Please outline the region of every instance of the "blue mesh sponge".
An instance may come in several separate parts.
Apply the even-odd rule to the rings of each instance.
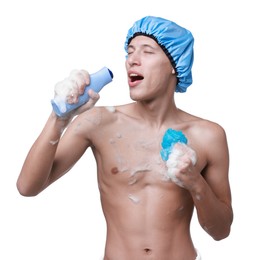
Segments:
[[[159,44],[170,60],[172,65],[175,69],[178,81],[175,91],[178,92],[186,92],[187,88],[192,84],[192,74],[191,70],[193,62],[194,55],[193,50],[194,39],[190,31],[182,27],[171,21],[167,20],[163,18],[151,16],[147,16],[135,22],[128,32],[126,39],[124,48],[127,52],[128,45],[133,38],[139,35],[144,35],[152,38]]]
[[[188,141],[182,131],[180,131],[169,128],[165,133],[163,137],[161,145],[162,145],[162,150],[161,148],[160,154],[163,160],[166,161],[167,161],[170,154],[174,145],[179,142],[182,143],[187,144]]]

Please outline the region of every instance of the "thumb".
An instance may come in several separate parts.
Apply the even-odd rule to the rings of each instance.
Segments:
[[[89,101],[86,103],[87,107],[89,106],[89,108],[92,108],[97,102],[100,98],[100,95],[96,92],[91,89],[88,91],[88,93],[90,97]]]
[[[88,92],[90,98],[89,98],[88,102],[87,102],[76,110],[75,112],[77,112],[74,114],[78,115],[94,107],[94,106],[100,98],[100,95],[91,89]]]

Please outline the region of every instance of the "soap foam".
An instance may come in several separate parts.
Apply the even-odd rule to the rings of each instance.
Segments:
[[[177,167],[179,165],[183,158],[181,157],[186,156],[191,159],[192,164],[195,165],[197,161],[197,159],[195,151],[190,148],[190,147],[183,143],[178,143],[173,146],[173,147],[166,162],[167,170],[167,174],[168,178],[178,185],[182,187],[183,187],[183,183],[176,176],[179,170]]]
[[[58,107],[59,107],[61,112],[64,113],[66,112],[66,102],[69,96],[72,97],[76,96],[75,97],[79,95],[79,91],[78,87],[79,85],[83,85],[85,82],[83,74],[78,70],[74,70],[70,73],[69,77],[67,77],[63,80],[57,83],[56,84],[54,88],[55,95],[54,97],[54,101]]]
[[[55,92],[54,101],[59,108],[62,113],[66,112],[66,101],[68,96],[70,95],[74,95],[75,89],[74,91],[75,86],[75,82],[73,85],[73,82],[69,79],[71,78],[65,78],[64,80],[59,82],[55,85],[54,92]]]
[[[138,204],[140,201],[141,200],[137,197],[131,194],[129,194],[128,197],[133,203]]]
[[[109,112],[114,113],[115,111],[115,107],[113,106],[107,106],[105,107]]]

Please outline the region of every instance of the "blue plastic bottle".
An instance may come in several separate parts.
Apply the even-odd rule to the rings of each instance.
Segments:
[[[77,109],[88,101],[90,97],[89,98],[88,91],[91,89],[98,93],[105,85],[111,82],[113,78],[113,74],[111,70],[110,71],[107,67],[103,67],[102,69],[90,75],[90,85],[86,86],[84,93],[80,96],[79,97],[78,103],[72,104],[65,103],[65,106],[60,106],[56,100],[52,99],[51,102],[54,111],[59,117],[63,117],[65,116],[73,110]]]

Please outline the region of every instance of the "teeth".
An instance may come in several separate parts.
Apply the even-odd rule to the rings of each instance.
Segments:
[[[139,75],[137,74],[132,73],[128,76],[133,77],[135,77]]]

